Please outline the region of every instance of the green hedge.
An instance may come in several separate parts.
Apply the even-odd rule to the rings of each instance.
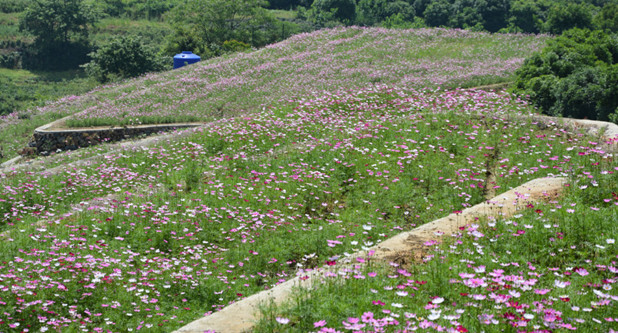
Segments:
[[[605,32],[575,29],[566,32],[561,36],[549,41],[546,47],[526,60],[523,66],[516,72],[517,76],[515,87],[515,92],[522,94],[529,95],[530,100],[544,112],[549,115],[592,119],[618,122],[618,34],[610,34]]]

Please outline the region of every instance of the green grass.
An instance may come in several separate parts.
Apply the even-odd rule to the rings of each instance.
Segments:
[[[49,320],[80,313],[89,330],[127,331],[143,325],[157,331],[169,331],[249,295],[281,283],[305,269],[320,267],[327,261],[342,261],[349,254],[406,230],[485,200],[486,189],[490,186],[501,192],[543,175],[569,176],[572,187],[588,185],[595,191],[579,193],[578,206],[596,205],[609,222],[614,217],[604,201],[616,175],[605,172],[618,166],[605,154],[589,150],[591,138],[549,127],[541,130],[524,117],[532,111],[506,94],[460,91],[448,92],[370,89],[290,102],[249,115],[216,121],[178,140],[108,152],[101,148],[99,159],[80,165],[71,165],[52,175],[42,172],[12,172],[1,177],[0,210],[13,213],[2,217],[3,230],[9,232],[0,261],[9,263],[18,278],[5,282],[21,286],[38,284],[37,295],[18,292],[24,302],[62,300],[66,305],[35,306],[2,319],[7,324],[31,324],[33,329],[51,325],[37,320],[35,315],[54,311]],[[299,331],[308,331],[317,316],[331,310],[330,322],[341,322],[341,316],[372,306],[365,291],[401,281],[386,277],[359,285],[342,286],[341,295],[350,297],[346,302],[334,295],[302,323],[297,309],[271,309],[266,318],[286,316],[297,326],[277,326],[276,320],[258,328],[265,331],[297,327]],[[21,307],[15,295],[0,291],[6,306]],[[83,157],[79,152],[62,153],[67,164]],[[448,285],[428,285],[426,295],[448,289]],[[592,229],[581,242],[598,241],[598,229]],[[64,288],[44,288],[46,278],[61,282]],[[435,276],[434,268],[418,267],[420,275]],[[111,198],[90,205],[85,202],[112,194]],[[495,173],[495,183],[488,184],[487,169]],[[106,321],[87,313],[105,313]],[[375,268],[379,272],[393,274],[389,268]],[[149,316],[153,308],[163,316]],[[81,326],[76,320],[67,329]],[[571,225],[563,225],[566,230],[577,230]],[[608,238],[617,232],[608,228]],[[438,264],[438,256],[427,265]],[[542,259],[543,251],[533,253]],[[89,269],[74,269],[87,264]],[[25,278],[29,273],[38,279]]]
[[[293,10],[278,10],[274,9],[268,11],[277,18],[280,19],[285,19],[289,20],[294,19],[297,17],[297,12]]]
[[[15,40],[22,35],[19,31],[19,17],[17,13],[0,13],[0,40]]]
[[[618,198],[611,194],[618,179],[617,174],[604,175],[593,171],[591,175],[599,181],[595,188],[572,188],[556,202],[538,204],[511,218],[499,218],[480,221],[476,225],[469,225],[451,237],[436,237],[435,245],[426,244],[424,262],[403,266],[377,262],[326,278],[312,288],[297,290],[293,298],[280,307],[267,305],[262,308],[263,318],[253,332],[304,332],[314,330],[319,326],[341,329],[354,317],[369,330],[373,327],[386,327],[391,330],[434,327],[438,325],[464,332],[497,332],[510,331],[517,325],[527,329],[549,327],[561,332],[573,326],[582,331],[605,331],[615,327],[612,318],[616,313],[606,295],[614,295],[615,273],[608,272],[608,266],[616,269],[615,261],[618,212],[613,204]],[[471,287],[467,285],[474,276],[485,281],[483,286]],[[509,301],[494,302],[491,298],[497,295],[508,297]],[[367,318],[374,317],[379,319],[389,318],[388,324]],[[289,323],[280,324],[275,318],[288,318]],[[533,287],[526,287],[529,280]],[[502,280],[499,276],[511,277]]]
[[[109,100],[105,107],[89,104],[70,107],[77,113],[68,125],[73,127],[129,124],[138,120],[142,123],[160,123],[177,120],[175,117],[209,120],[215,118],[255,112],[265,105],[275,104],[293,96],[309,96],[329,92],[361,88],[369,84],[403,86],[411,88],[443,86],[452,87],[468,82],[484,84],[511,81],[514,70],[524,58],[543,44],[546,37],[514,35],[494,35],[461,31],[426,29],[405,31],[377,29],[343,28],[303,34],[254,52],[237,54],[207,60],[187,68],[128,81],[97,92],[100,97]],[[78,113],[86,108],[89,112]]]
[[[32,136],[34,129],[70,114],[67,110],[59,109],[49,112],[40,112],[38,108],[45,107],[49,103],[67,96],[82,94],[96,87],[97,83],[87,78],[80,77],[83,73],[75,71],[52,72],[0,69],[0,85],[2,89],[0,93],[0,98],[3,102],[0,110],[7,114],[14,112],[12,116],[0,122],[0,145],[2,149],[0,156],[0,163],[17,156],[19,151],[26,147]]]
[[[112,38],[121,35],[137,35],[143,38],[144,42],[150,45],[160,47],[164,43],[166,36],[172,32],[172,27],[167,23],[162,21],[144,20],[134,20],[126,18],[106,18],[99,21],[93,30],[92,39],[95,43],[99,44],[107,42]]]
[[[0,68],[0,77],[5,78],[10,80],[14,80],[19,82],[22,83],[29,79],[33,79],[37,77],[37,75],[27,70],[18,70],[12,69]]]

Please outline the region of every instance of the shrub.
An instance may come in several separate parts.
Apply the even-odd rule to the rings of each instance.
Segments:
[[[112,40],[111,42],[103,46],[95,52],[90,54],[92,61],[84,66],[88,75],[95,78],[100,82],[105,82],[119,78],[125,78],[134,77],[149,72],[162,70],[169,66],[170,59],[166,60],[160,56],[153,50],[145,46],[139,37],[127,36],[122,36]]]
[[[320,13],[333,13],[333,18],[341,22],[346,23],[351,23],[354,21],[356,14],[356,0],[314,0],[312,7],[318,17]]]
[[[571,3],[567,5],[561,4],[556,4],[550,8],[546,24],[546,31],[556,34],[559,34],[571,28],[579,28],[583,29],[588,28],[592,28],[592,17],[590,5],[584,4]]]
[[[246,43],[232,39],[232,40],[225,41],[222,46],[223,50],[227,52],[242,52],[251,49],[250,45]]]
[[[615,119],[615,113],[618,106],[618,36],[596,31],[574,29],[566,32],[561,36],[549,42],[543,50],[527,59],[524,64],[516,73],[517,77],[515,88],[517,92],[529,95],[532,102],[544,112],[556,116],[562,116],[603,120]]]
[[[599,28],[613,32],[618,32],[618,1],[613,3],[607,3],[593,20],[594,22]]]

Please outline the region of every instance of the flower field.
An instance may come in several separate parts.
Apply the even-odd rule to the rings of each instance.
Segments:
[[[377,83],[400,87],[454,87],[463,84],[470,86],[510,80],[514,70],[523,63],[523,59],[542,47],[548,37],[527,35],[495,35],[457,30],[433,29],[401,30],[350,27],[318,31],[294,36],[287,40],[250,53],[239,53],[205,61],[193,66],[165,73],[149,75],[123,84],[104,88],[83,97],[73,103],[61,103],[49,110],[61,109],[75,114],[69,126],[126,125],[191,121],[205,121],[259,111],[262,106],[275,104],[282,100],[320,95],[324,91],[358,90],[369,84]]]
[[[363,88],[288,99],[250,114],[214,121],[176,140],[111,152],[95,146],[84,151],[101,152],[98,159],[79,164],[69,162],[53,172],[15,171],[0,175],[0,222],[3,250],[0,254],[0,331],[92,331],[96,332],[169,331],[311,269],[352,259],[349,255],[403,231],[484,201],[491,193],[499,193],[541,176],[561,176],[570,179],[565,198],[533,207],[510,220],[490,220],[467,226],[451,239],[444,235],[429,243],[424,262],[406,267],[374,264],[325,278],[325,284],[283,308],[264,308],[265,320],[255,329],[263,331],[410,330],[531,330],[608,329],[615,323],[616,239],[618,165],[611,154],[602,149],[599,139],[568,132],[557,125],[540,126],[527,117],[533,111],[526,103],[507,93],[472,90],[413,89],[374,84]]]
[[[106,125],[112,126],[193,121],[208,121],[240,114],[259,112],[263,107],[294,99],[318,97],[325,91],[360,90],[368,85],[383,84],[404,88],[476,86],[512,80],[514,70],[522,64],[524,58],[541,49],[548,36],[487,34],[456,30],[434,29],[402,30],[351,27],[325,30],[295,36],[285,41],[248,53],[239,53],[205,61],[195,65],[165,73],[154,74],[116,84],[99,87],[88,93],[78,96],[68,96],[43,107],[0,117],[0,163],[17,156],[17,152],[27,146],[29,136],[35,128],[67,116],[77,114],[66,125],[74,127]]]

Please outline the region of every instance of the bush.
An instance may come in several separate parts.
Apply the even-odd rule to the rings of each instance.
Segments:
[[[226,52],[242,52],[251,49],[251,47],[249,44],[235,40],[231,40],[225,41],[222,46],[222,49]]]
[[[351,24],[355,20],[356,12],[356,0],[315,0],[312,5],[312,8],[318,16],[325,13],[332,13],[334,19],[347,24]]]
[[[571,3],[565,6],[564,4],[560,3],[561,4],[556,4],[550,8],[546,24],[545,30],[554,34],[559,34],[569,29],[575,28],[586,29],[592,28],[592,17],[590,5],[584,4]]]
[[[414,19],[415,12],[414,7],[407,2],[403,1],[383,0],[360,0],[357,5],[358,13],[357,24],[361,24],[371,26],[378,24],[395,15],[398,15],[406,21],[410,21]]]
[[[160,71],[170,67],[171,58],[159,56],[154,50],[145,46],[139,37],[129,36],[121,36],[113,40],[96,51],[90,54],[92,61],[84,66],[88,75],[103,83],[109,81],[120,78],[128,78],[138,76],[147,72]]]
[[[607,3],[593,20],[594,22],[599,28],[613,32],[618,32],[618,1],[613,3]]]
[[[20,12],[24,11],[27,7],[29,1],[25,0],[0,0],[0,12],[7,13],[13,13]]]
[[[22,60],[20,52],[12,52],[10,53],[4,54],[0,54],[0,67],[4,68],[15,69],[20,69]]]
[[[547,46],[540,52],[525,60],[524,64],[516,73],[517,77],[515,87],[516,92],[529,95],[530,100],[544,112],[550,115],[603,120],[615,119],[618,106],[618,36],[596,31],[574,29],[566,32],[561,36],[549,41]]]

